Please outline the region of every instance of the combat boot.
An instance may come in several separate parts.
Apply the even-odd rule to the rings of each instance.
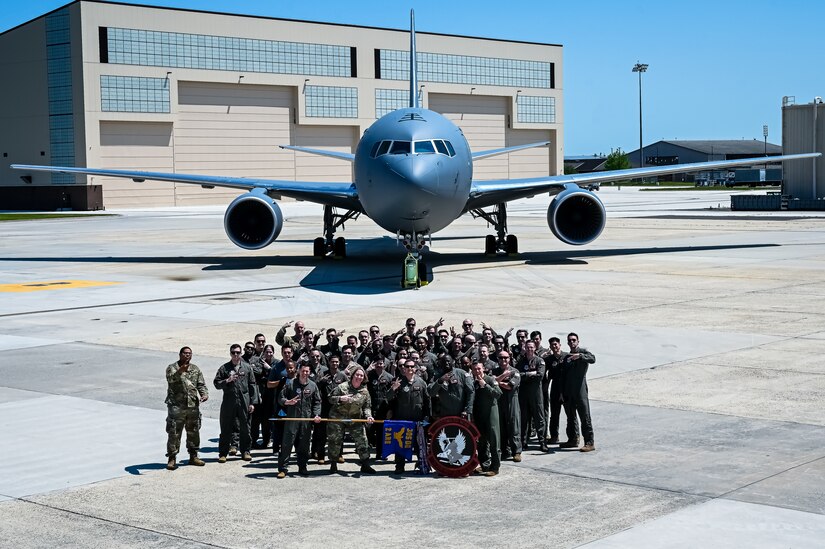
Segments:
[[[331,460],[330,465],[330,474],[334,474],[338,472],[338,465],[336,460]]]
[[[549,452],[549,448],[547,444],[543,439],[540,444],[540,451],[545,452]]]
[[[176,465],[176,457],[174,456],[170,456],[167,463],[166,468],[168,470],[175,470],[177,466]]]
[[[582,452],[590,452],[595,450],[595,447],[593,442],[586,442],[584,446],[579,450]]]
[[[234,456],[238,453],[237,447],[231,446],[229,450],[229,455]]]
[[[513,461],[518,463],[522,461],[522,454],[520,453],[516,453],[513,457]]]
[[[198,454],[194,453],[190,454],[189,464],[191,465],[198,466],[204,466],[205,462],[198,457]]]
[[[242,456],[242,460],[247,461],[251,461],[252,459],[251,454],[248,452],[244,452]]]
[[[371,466],[369,462],[369,458],[361,461],[361,465],[360,470],[363,473],[372,474],[376,473],[376,470],[372,467]]]
[[[559,448],[577,448],[579,444],[579,440],[578,437],[574,439],[569,439],[569,440],[559,445]]]

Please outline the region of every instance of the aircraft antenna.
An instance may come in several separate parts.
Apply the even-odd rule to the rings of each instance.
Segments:
[[[411,29],[410,34],[410,108],[419,108],[417,77],[417,63],[416,48],[415,33],[414,10],[411,9],[411,21],[410,25]]]

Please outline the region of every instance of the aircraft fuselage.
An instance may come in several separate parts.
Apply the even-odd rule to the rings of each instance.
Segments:
[[[365,213],[377,224],[389,232],[407,234],[424,234],[437,232],[450,224],[462,213],[468,200],[472,177],[472,158],[469,146],[461,130],[441,114],[422,108],[406,108],[391,112],[375,122],[364,134],[355,152],[355,185]]]

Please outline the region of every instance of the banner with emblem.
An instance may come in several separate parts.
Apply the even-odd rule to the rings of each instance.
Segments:
[[[406,461],[412,461],[413,451],[413,443],[415,439],[416,423],[409,421],[405,421],[385,420],[383,426],[383,447],[382,458],[385,459],[389,456],[399,454],[403,456]]]

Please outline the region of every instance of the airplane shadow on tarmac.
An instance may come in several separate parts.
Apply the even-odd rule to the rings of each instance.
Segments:
[[[186,265],[204,265],[202,271],[240,271],[282,266],[312,268],[300,282],[299,286],[323,292],[352,295],[376,295],[402,291],[400,283],[405,250],[396,244],[394,237],[377,237],[347,241],[347,258],[338,260],[330,258],[319,259],[311,256],[186,256],[172,257],[149,256],[109,257],[26,257],[18,258],[0,257],[0,261],[25,262],[123,263]],[[546,265],[587,265],[587,258],[674,253],[682,253],[774,247],[780,244],[763,244],[595,249],[571,249],[536,252],[523,252],[516,257],[500,256],[489,258],[480,252],[444,252],[426,250],[424,256],[428,269],[428,280],[433,282],[433,270],[447,271],[502,266],[509,264]],[[478,240],[481,248],[483,237],[433,238],[433,240]],[[193,278],[185,276],[169,276],[170,280],[187,281]]]

